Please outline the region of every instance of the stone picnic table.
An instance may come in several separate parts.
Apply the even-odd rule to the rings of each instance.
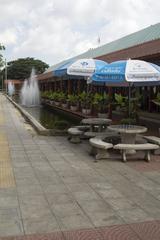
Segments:
[[[98,128],[98,132],[103,132],[106,128],[112,121],[111,119],[99,118],[86,118],[88,119],[84,119],[81,121],[83,125],[84,124],[90,125],[90,131],[92,132],[96,132]]]
[[[143,133],[147,131],[147,128],[143,126],[131,125],[127,125],[121,124],[123,125],[112,125],[108,126],[108,129],[120,133],[121,138],[121,142],[127,144],[135,144],[136,139],[136,135],[140,133]],[[131,153],[135,153],[135,151],[129,151],[128,153],[133,154]]]

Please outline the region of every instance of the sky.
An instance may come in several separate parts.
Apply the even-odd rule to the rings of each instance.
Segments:
[[[32,57],[39,59],[51,65],[55,64],[68,58],[75,56],[84,52],[91,48],[94,48],[122,37],[126,35],[142,29],[156,23],[160,22],[160,16],[159,12],[160,8],[160,1],[150,0],[67,0],[0,0],[0,7],[1,11],[0,16],[0,43],[5,44],[6,50],[2,52],[7,61],[15,60],[19,58]],[[98,38],[100,38],[100,42],[99,44]]]

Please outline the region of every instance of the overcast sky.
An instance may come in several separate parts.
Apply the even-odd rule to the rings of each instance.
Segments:
[[[1,11],[0,16],[0,42],[6,46],[6,50],[4,53],[7,61],[14,60],[20,57],[34,57],[52,65],[60,61],[81,53],[87,50],[98,46],[98,37],[100,37],[100,45],[101,45],[151,25],[160,22],[160,1],[152,0],[69,0],[0,0],[0,7]]]

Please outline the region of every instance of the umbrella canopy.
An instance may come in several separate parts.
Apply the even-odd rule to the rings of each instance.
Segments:
[[[69,61],[64,64],[60,66],[56,69],[53,71],[54,76],[61,77],[67,74],[67,68],[71,65],[73,61]]]
[[[132,60],[128,59],[130,60],[121,61],[117,61],[107,65],[103,67],[92,75],[92,81],[98,83],[102,82],[106,84],[108,86],[129,86],[129,94],[128,98],[129,102],[128,109],[129,117],[130,119],[131,108],[130,110],[131,102],[131,87],[132,85],[137,86],[153,86],[160,85],[160,67],[154,64],[147,62],[139,60]]]
[[[69,65],[67,69],[67,73],[68,75],[83,76],[88,77],[92,76],[92,75],[95,71],[99,71],[100,69],[106,65],[107,65],[107,62],[101,60],[93,59],[81,59],[74,61],[70,66]]]
[[[126,86],[133,85],[137,86],[160,85],[160,67],[154,64],[147,62],[139,60],[126,60],[124,61],[119,61],[106,65],[99,70],[96,70],[92,77],[92,81],[101,82],[105,82],[107,86],[108,85],[113,86]]]

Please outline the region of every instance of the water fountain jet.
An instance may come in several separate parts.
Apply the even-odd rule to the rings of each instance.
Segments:
[[[14,84],[10,81],[8,84],[8,94],[11,98],[14,94],[15,92],[15,89]]]
[[[20,96],[21,104],[27,107],[32,107],[40,105],[40,93],[38,85],[37,80],[34,69],[32,69],[31,75],[28,81],[27,78],[24,82],[22,87]]]

